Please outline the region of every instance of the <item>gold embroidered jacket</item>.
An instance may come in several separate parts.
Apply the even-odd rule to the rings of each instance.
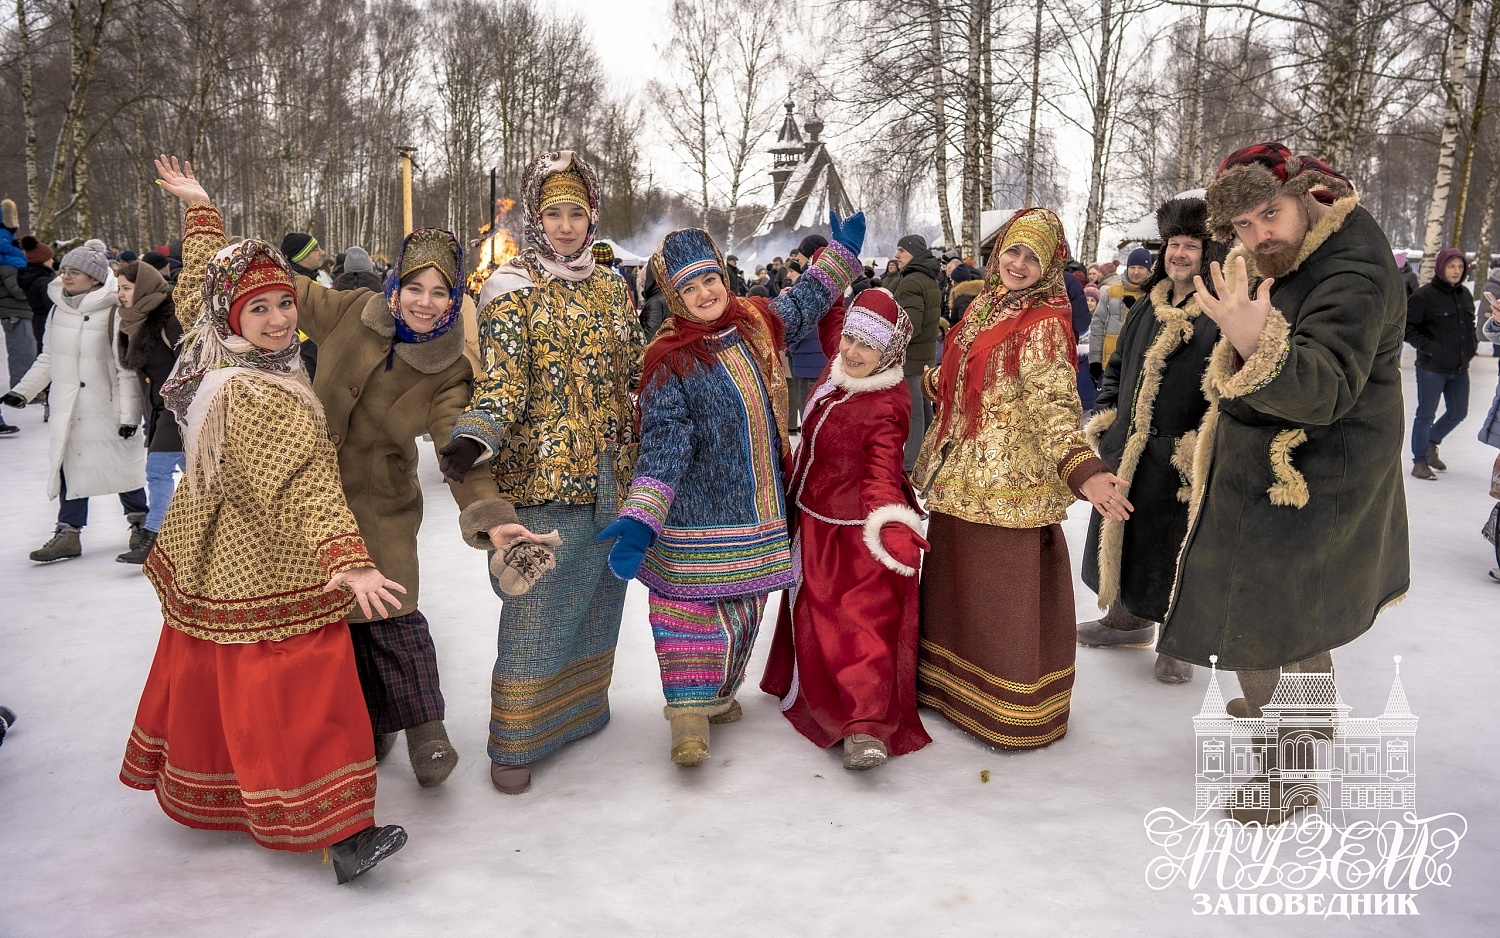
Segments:
[[[918,488],[928,492],[927,508],[970,522],[1015,528],[1043,527],[1062,521],[1075,498],[1077,487],[1094,474],[1109,468],[1087,447],[1080,429],[1081,411],[1074,367],[1065,357],[1047,354],[1047,349],[1073,346],[1067,325],[1056,319],[1047,319],[1008,341],[1024,341],[1018,376],[1007,377],[992,365],[988,376],[969,375],[966,366],[959,374],[955,402],[935,400],[939,409],[957,405],[969,380],[985,379],[981,414],[956,413],[945,434],[940,436],[941,421],[935,421],[926,436],[913,474]],[[949,335],[955,339],[945,355],[963,355],[978,334],[979,324],[971,322]],[[938,369],[930,369],[922,385],[928,397],[936,400]],[[965,426],[977,419],[980,427],[972,438],[964,439]],[[1003,352],[998,349],[991,362],[999,363]]]
[[[221,392],[229,396],[227,429],[215,472],[207,485],[195,490],[184,483],[176,493],[144,570],[160,596],[165,623],[197,638],[223,643],[278,640],[304,634],[345,617],[355,602],[348,591],[322,592],[329,577],[342,570],[373,566],[341,489],[336,457],[322,414],[311,411],[284,388],[250,375],[229,380]],[[208,260],[224,243],[222,224],[212,208],[190,209],[183,248],[184,268],[176,293],[178,318],[189,329],[202,306],[202,283]]]
[[[611,444],[623,453],[634,453],[631,393],[639,381],[644,343],[642,330],[621,278],[601,267],[580,283],[550,278],[541,268],[524,259],[534,285],[502,294],[480,311],[478,324],[480,364],[469,410],[460,416],[452,434],[474,438],[485,447],[500,498],[522,506],[554,501],[566,504],[593,504],[601,456]],[[621,498],[629,488],[632,466],[616,462]]]

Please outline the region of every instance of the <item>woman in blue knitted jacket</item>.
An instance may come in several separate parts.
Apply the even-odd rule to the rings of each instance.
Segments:
[[[859,212],[844,222],[832,215],[832,240],[795,285],[773,299],[735,297],[728,291],[725,260],[707,232],[690,228],[668,234],[650,261],[671,314],[647,350],[640,385],[641,450],[634,481],[617,520],[598,536],[617,539],[608,558],[612,571],[621,579],[639,578],[650,590],[650,616],[672,731],[672,759],[678,765],[696,765],[708,758],[708,725],[736,720],[742,712],[734,696],[742,680],[768,594],[794,581],[781,475],[787,447],[787,384],[780,354],[818,324],[854,279],[864,235],[864,216]]]

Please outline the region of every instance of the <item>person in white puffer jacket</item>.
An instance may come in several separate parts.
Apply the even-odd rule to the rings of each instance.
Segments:
[[[18,383],[0,399],[6,406],[23,407],[50,385],[50,472],[47,495],[61,500],[54,537],[29,556],[37,563],[71,559],[82,555],[80,532],[87,522],[89,497],[117,493],[131,527],[131,541],[143,536],[148,505],[145,490],[145,449],[136,434],[141,418],[141,387],[135,373],[120,366],[116,353],[116,279],[103,253],[78,247],[64,257],[60,275],[47,288],[54,307],[48,316],[46,349]]]

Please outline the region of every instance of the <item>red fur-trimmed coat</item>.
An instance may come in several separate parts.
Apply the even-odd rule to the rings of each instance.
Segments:
[[[799,732],[824,748],[855,732],[881,738],[893,755],[914,751],[930,741],[917,714],[915,677],[918,634],[918,572],[890,555],[879,538],[884,524],[903,524],[920,532],[921,521],[916,498],[903,470],[904,447],[910,419],[910,398],[901,368],[894,368],[866,378],[848,378],[835,356],[807,407],[786,490],[798,581],[785,596],[761,689],[781,699],[782,710]]]

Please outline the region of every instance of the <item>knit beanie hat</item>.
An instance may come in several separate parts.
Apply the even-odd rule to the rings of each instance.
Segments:
[[[104,241],[100,239],[89,239],[84,242],[83,247],[96,252],[108,258],[108,248]]]
[[[373,263],[369,254],[363,247],[353,246],[345,254],[343,269],[350,272],[373,272]]]
[[[1138,247],[1129,253],[1126,264],[1127,267],[1140,266],[1148,269],[1152,268],[1154,261],[1153,255],[1151,251],[1143,247]]]
[[[871,374],[881,372],[904,363],[907,348],[912,332],[911,320],[889,291],[879,287],[862,290],[854,299],[846,314],[841,333],[879,351],[882,355]]]
[[[278,290],[289,292],[295,297],[296,289],[289,272],[269,254],[261,253],[256,255],[243,275],[233,284],[227,325],[235,335],[243,336],[240,327],[240,315],[246,304],[255,297],[268,292]]]
[[[829,242],[826,238],[819,234],[810,234],[802,239],[798,247],[798,253],[805,257],[810,259],[818,250],[827,246]]]
[[[725,273],[719,263],[717,251],[709,234],[701,229],[682,229],[668,234],[664,239],[660,250],[671,289],[677,292],[691,279],[710,272]]]
[[[592,251],[595,262],[602,265],[612,265],[615,259],[614,251],[611,245],[603,241],[598,241],[593,244]]]
[[[125,263],[136,261],[140,258],[136,251],[128,250],[119,251],[119,260]]]
[[[549,206],[564,202],[571,202],[589,210],[588,190],[582,175],[575,170],[569,169],[548,175],[541,185],[538,212],[545,211]]]
[[[34,235],[25,235],[20,240],[20,246],[29,263],[40,264],[48,264],[54,259],[53,249],[48,245],[39,241]]]
[[[308,257],[312,251],[318,247],[318,241],[310,234],[298,232],[292,232],[284,236],[280,245],[281,252],[290,263],[299,263]]]
[[[922,236],[915,234],[910,234],[901,238],[897,243],[898,249],[903,249],[915,256],[920,255],[928,251],[928,246],[925,240]]]
[[[1393,258],[1398,267],[1405,268],[1408,263],[1408,252],[1404,250],[1398,250],[1393,252]],[[24,238],[23,240],[23,248],[24,246]]]
[[[145,253],[141,258],[141,260],[160,271],[166,271],[169,267],[169,258],[163,253],[153,250]]]
[[[92,278],[102,285],[109,279],[110,273],[108,262],[103,253],[85,247],[72,248],[64,257],[61,266],[63,268],[73,268]]]
[[[1091,283],[1084,286],[1084,293],[1086,298],[1091,297],[1098,301],[1101,295],[1100,288],[1096,285]]]

